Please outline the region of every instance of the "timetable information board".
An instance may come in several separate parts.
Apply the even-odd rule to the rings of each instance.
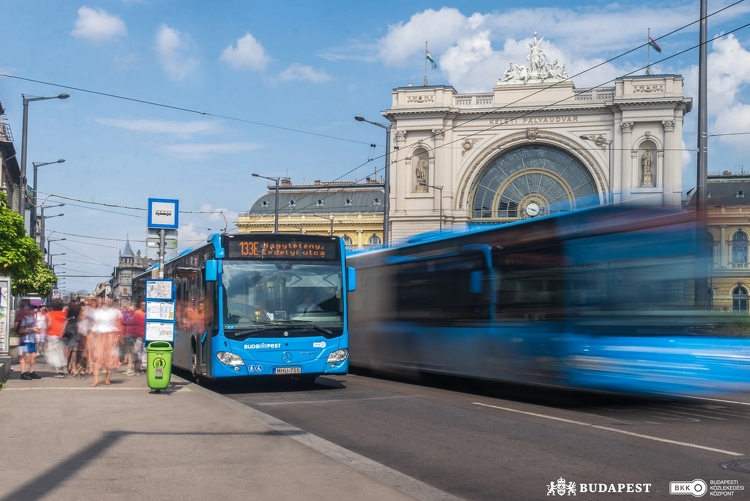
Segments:
[[[166,341],[170,343],[174,341],[175,321],[175,297],[174,284],[171,279],[148,279],[146,282],[146,317],[145,342],[160,341]]]

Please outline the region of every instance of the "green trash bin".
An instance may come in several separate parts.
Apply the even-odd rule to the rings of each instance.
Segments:
[[[159,391],[168,387],[171,378],[172,358],[173,349],[170,343],[162,341],[155,341],[148,344],[147,349],[147,380],[149,388]]]

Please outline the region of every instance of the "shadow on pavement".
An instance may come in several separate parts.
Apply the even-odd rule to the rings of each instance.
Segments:
[[[40,499],[54,491],[57,486],[67,481],[88,464],[94,461],[106,451],[111,448],[124,438],[141,435],[176,436],[219,436],[223,437],[232,436],[286,436],[307,433],[301,430],[290,430],[282,433],[272,430],[262,432],[236,433],[193,433],[116,431],[106,432],[101,438],[59,462],[58,465],[46,470],[17,488],[1,497],[0,501],[30,501]]]

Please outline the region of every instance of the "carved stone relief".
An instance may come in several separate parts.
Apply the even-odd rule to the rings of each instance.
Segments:
[[[632,132],[632,128],[634,124],[633,122],[622,122],[621,124],[621,128],[623,133],[630,133]]]
[[[480,139],[467,139],[462,142],[462,156],[463,156],[470,151],[473,147],[479,140]]]
[[[539,130],[538,128],[527,128],[526,131],[527,138],[531,141],[535,141],[537,139]]]
[[[435,103],[435,95],[416,95],[414,96],[408,96],[407,101],[409,103]]]
[[[399,141],[405,141],[407,137],[407,131],[406,131],[398,130],[400,131],[396,131],[396,140]]]
[[[674,132],[675,122],[674,120],[664,120],[666,121],[662,121],[665,133],[666,132]]]
[[[652,85],[633,85],[633,93],[641,93],[660,92],[664,92],[664,84],[654,84]]]
[[[432,133],[435,139],[444,139],[444,129],[434,129],[433,128]]]

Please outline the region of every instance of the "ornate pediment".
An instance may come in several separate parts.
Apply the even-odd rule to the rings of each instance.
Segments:
[[[544,54],[541,48],[543,37],[537,41],[537,34],[535,31],[534,36],[534,42],[529,44],[530,52],[526,59],[529,61],[529,65],[519,65],[512,61],[509,68],[504,74],[503,78],[499,80],[498,85],[516,85],[521,84],[562,81],[570,78],[565,68],[565,65],[560,66],[556,58],[551,64]]]

